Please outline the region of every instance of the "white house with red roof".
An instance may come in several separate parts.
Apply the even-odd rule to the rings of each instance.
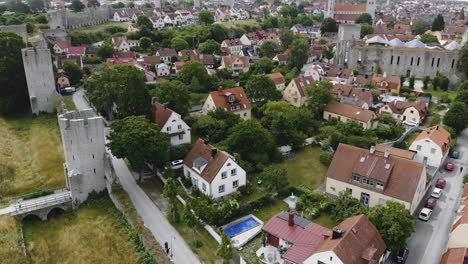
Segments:
[[[68,48],[72,46],[67,42],[65,41],[61,41],[63,42],[58,42],[54,45],[53,49],[55,54],[59,54],[66,53],[68,52]]]
[[[114,48],[118,51],[130,51],[130,45],[128,42],[126,37],[124,36],[118,36],[116,37],[112,37],[112,42],[114,46]]]
[[[156,110],[155,111],[156,122],[161,132],[168,134],[170,139],[171,146],[177,146],[183,144],[191,144],[191,128],[185,123],[181,117],[181,115],[168,108],[166,105],[155,102],[154,105]]]
[[[243,88],[241,87],[233,88],[224,90],[220,87],[217,91],[210,92],[202,108],[202,113],[206,114],[219,108],[223,109],[223,110],[237,114],[245,120],[251,119],[251,105],[249,100]]]
[[[73,55],[84,56],[86,55],[86,47],[78,46],[74,47],[69,47],[67,52],[65,52],[69,55]]]
[[[415,161],[421,162],[430,166],[438,168],[446,158],[448,155],[450,148],[452,142],[451,135],[447,130],[440,125],[437,125],[424,129],[412,143],[408,150],[417,152],[414,158]]]
[[[237,39],[230,39],[224,40],[221,44],[221,48],[227,48],[230,50],[230,54],[235,55],[239,55],[242,50],[243,46],[242,42],[240,39],[236,38]]]
[[[113,20],[117,22],[127,22],[131,19],[127,12],[124,10],[119,10],[115,12],[114,13]]]
[[[185,177],[191,179],[193,186],[197,187],[201,192],[214,198],[220,198],[230,194],[238,190],[238,188],[246,184],[246,173],[244,169],[238,165],[233,157],[227,153],[217,149],[202,139],[198,139],[183,161],[183,172]]]

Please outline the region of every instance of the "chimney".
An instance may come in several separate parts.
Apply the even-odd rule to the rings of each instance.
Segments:
[[[209,140],[207,139],[205,140],[203,140],[205,145],[208,145],[209,144]]]
[[[335,227],[334,229],[333,227],[332,240],[333,240],[341,238],[345,232],[345,231]]]
[[[223,87],[221,86],[218,87],[218,92],[221,93],[223,93]]]
[[[292,211],[289,212],[288,225],[290,226],[294,226],[294,212]]]
[[[167,109],[168,105],[169,104],[165,103],[163,105],[164,109]]]
[[[388,158],[390,154],[390,150],[386,149],[384,153],[384,158]]]
[[[214,160],[215,158],[217,153],[217,149],[215,148],[211,150],[211,155]]]
[[[375,146],[371,146],[370,149],[370,154],[374,154],[375,152],[375,148],[376,150]]]
[[[157,102],[157,97],[152,97],[151,101],[153,105],[154,104]]]

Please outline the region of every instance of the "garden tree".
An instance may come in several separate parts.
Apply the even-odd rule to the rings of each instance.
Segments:
[[[183,116],[187,114],[190,107],[190,95],[186,85],[179,81],[176,80],[172,81],[168,81],[160,83],[156,88],[152,94],[157,97],[158,101],[162,103],[167,103],[169,108]]]
[[[138,16],[137,19],[137,24],[140,26],[145,26],[150,29],[154,28],[153,27],[153,24],[150,19],[146,16],[142,15],[143,16]]]
[[[419,40],[424,43],[435,43],[439,44],[439,41],[437,37],[433,35],[429,34],[423,34]]]
[[[30,7],[26,4],[24,3],[20,0],[14,0],[10,2],[9,3],[9,11],[11,11],[17,13],[21,13],[26,14],[30,13]],[[22,24],[20,23],[14,23],[17,24]]]
[[[386,244],[390,249],[395,250],[399,248],[404,248],[406,245],[406,241],[415,230],[415,222],[409,211],[405,207],[404,205],[396,201],[388,200],[384,206],[380,204],[370,208],[368,214],[369,219],[378,230]]]
[[[185,205],[183,215],[183,220],[184,222],[187,226],[192,228],[195,246],[199,244],[196,237],[196,229],[200,224],[199,220],[198,219],[194,214],[191,209],[190,205],[186,204],[188,205]]]
[[[119,3],[112,4],[112,8],[118,9],[119,8],[124,8],[125,6],[125,4],[121,2],[117,2]]]
[[[438,14],[436,18],[434,20],[432,24],[432,26],[431,30],[434,31],[443,31],[445,27],[445,24],[443,16],[440,14]]]
[[[199,92],[203,92],[205,90],[203,86],[200,82],[198,78],[195,76],[193,76],[191,81],[190,83],[190,87],[191,91],[201,93]]]
[[[414,90],[415,78],[414,74],[413,76],[412,74],[409,79],[409,89]]]
[[[261,57],[267,57],[271,59],[276,56],[279,52],[279,50],[276,44],[277,43],[275,43],[271,41],[265,41],[262,45],[258,50],[258,55]]]
[[[177,37],[176,37],[171,40],[171,48],[176,49],[174,50],[178,51],[185,49],[188,49],[189,47],[189,45],[187,41],[181,38]]]
[[[85,5],[79,0],[73,0],[70,7],[74,12],[81,12],[85,7]]]
[[[293,118],[285,113],[286,114],[279,114],[275,116],[271,123],[271,132],[274,139],[277,145],[280,146],[290,145],[294,150],[301,148],[304,144],[306,137],[306,135],[300,131],[296,129],[297,125],[294,122]]]
[[[338,32],[338,27],[336,21],[332,18],[325,18],[322,23],[322,24],[320,28],[321,34],[323,34],[326,32]]]
[[[207,41],[202,44],[199,48],[200,54],[214,54],[218,55],[221,54],[221,46],[219,43],[212,39],[208,39]]]
[[[333,86],[332,82],[326,81],[314,81],[310,86],[305,89],[309,95],[308,107],[314,112],[315,117],[320,119],[327,104],[335,99],[331,94],[331,90]]]
[[[310,26],[312,25],[314,21],[312,16],[303,14],[300,15],[295,19],[296,23],[301,24],[305,26]]]
[[[201,90],[197,91],[198,92],[208,91],[213,86],[210,82],[210,78],[208,74],[204,65],[197,61],[189,61],[184,65],[182,69],[179,73],[179,76],[184,83],[188,84],[192,82],[193,77],[196,77],[200,84]]]
[[[266,168],[265,168],[261,174],[259,175],[259,179],[261,179],[263,183],[268,189],[269,190],[275,191],[280,189],[283,187],[288,185],[288,177],[286,169],[270,166]]]
[[[305,37],[301,35],[296,35],[295,34],[294,39],[289,48],[288,64],[290,68],[292,68],[296,67],[297,69],[301,69],[303,65],[307,62],[308,57],[307,55],[309,51],[310,47],[310,45],[309,40]]]
[[[34,24],[28,22],[27,24],[26,22],[26,27],[27,33],[33,33],[35,28]]]
[[[465,18],[465,10],[463,6],[462,9],[460,11],[460,20],[464,20]]]
[[[112,154],[119,158],[125,158],[130,162],[132,169],[133,169],[140,173],[140,181],[142,178],[141,173],[146,166],[146,163],[152,164],[155,168],[162,168],[169,158],[168,151],[170,144],[167,134],[160,132],[155,123],[151,122],[144,116],[129,116],[112,125],[112,129],[108,137],[109,142],[107,145],[112,152]]]
[[[176,206],[177,200],[177,187],[175,182],[173,178],[168,178],[165,184],[163,189],[163,193],[164,197],[168,198],[169,203],[170,207],[170,211],[172,216],[172,220],[176,223],[178,223],[180,219],[180,213],[179,215],[177,204]]]
[[[340,223],[347,218],[350,217],[366,213],[367,209],[362,202],[352,196],[349,190],[346,190],[339,193],[338,198],[333,200],[333,203],[331,211],[331,215],[333,220],[336,224]]]
[[[368,13],[364,13],[360,15],[355,21],[356,24],[362,24],[367,23],[365,24],[371,25],[373,24],[373,20],[371,15]]]
[[[115,52],[114,46],[113,45],[109,39],[106,39],[101,47],[98,47],[96,50],[96,54],[100,57],[104,58],[108,58],[112,57]]]
[[[431,79],[429,75],[425,75],[423,79],[423,89],[427,89],[429,84],[431,80]]]
[[[328,43],[329,42],[325,39],[321,38],[321,40],[320,38],[318,42],[320,45],[324,45]]]
[[[403,88],[403,83],[404,83],[406,78],[405,75],[401,74],[403,75],[400,75],[400,84]]]
[[[463,80],[465,81],[459,86],[458,91],[468,90],[468,78],[467,80]]]
[[[284,27],[281,31],[280,33],[280,37],[281,43],[284,48],[284,50],[288,49],[290,44],[293,42],[294,37],[294,33],[288,28]]]
[[[287,5],[283,5],[280,10],[279,13],[284,17],[296,17],[297,15],[297,10],[295,6]]]
[[[281,92],[276,89],[276,85],[272,79],[265,75],[252,75],[246,83],[245,90],[249,99],[253,102],[262,104],[270,100],[277,100],[281,98]]]
[[[261,11],[262,16],[264,19],[270,16],[270,12],[268,8],[262,8]]]
[[[231,241],[229,237],[226,232],[223,232],[221,238],[222,238],[222,242],[221,243],[218,247],[217,251],[217,255],[223,259],[223,263],[226,264],[233,258],[234,254],[233,248],[231,244]]]
[[[196,122],[192,125],[192,129],[194,133],[210,140],[211,143],[216,143],[224,139],[226,135],[224,135],[220,132],[226,131],[222,128],[222,124],[210,115],[204,115],[206,116],[201,116],[196,118]]]
[[[140,39],[140,47],[144,49],[146,49],[150,48],[152,44],[152,40],[148,37],[143,37],[141,38]]]
[[[272,60],[266,57],[263,57],[250,66],[249,71],[250,74],[269,74],[275,67],[275,66],[272,61]]]
[[[20,36],[14,33],[8,32],[0,32],[0,115],[9,115],[24,112],[30,109],[29,97],[24,69],[22,59],[21,49],[27,47]]]
[[[440,87],[443,91],[447,91],[448,90],[450,81],[449,81],[448,77],[442,74],[439,74],[439,76],[435,78],[439,78],[440,82]]]
[[[426,32],[426,31],[430,29],[430,27],[429,23],[422,19],[417,19],[413,24],[413,33],[416,35],[420,35]]]
[[[371,24],[366,23],[362,23],[361,26],[361,34],[360,32],[361,37],[363,37],[369,34],[371,34],[375,31],[374,30]]]
[[[229,32],[228,28],[222,24],[214,24],[210,26],[211,37],[209,38],[213,39],[219,43],[220,43],[224,40],[229,38],[228,34]]]
[[[432,80],[432,86],[434,91],[438,89],[440,85],[440,79],[438,75],[438,73]]]
[[[145,86],[146,78],[144,73],[133,65],[125,65],[108,66],[104,65],[97,70],[94,75],[86,80],[84,86],[88,93],[87,93],[90,100],[99,112],[109,116],[112,120],[114,111],[114,106],[118,107],[116,110],[118,118],[122,118],[134,115],[145,115],[152,118],[153,112],[151,102],[151,97]]]
[[[468,105],[468,90],[460,90],[457,95],[454,101],[457,102],[462,102],[466,105]]]
[[[333,48],[334,49],[333,45],[327,45],[329,46],[324,46],[322,56],[323,54],[323,57],[329,61],[330,60],[334,57],[334,52]]]
[[[92,8],[96,8],[100,6],[100,2],[97,0],[89,0],[87,6]]]
[[[457,134],[458,133],[462,131],[462,130],[468,126],[468,106],[465,104],[461,102],[454,102],[450,107],[450,108],[445,115],[443,119],[443,123],[448,126],[453,128]]]
[[[48,20],[46,16],[44,15],[39,15],[37,16],[36,16],[34,20],[35,20],[36,23],[45,24],[49,23],[48,22]]]
[[[457,65],[458,70],[466,75],[468,75],[468,40],[463,46],[459,53]]]
[[[214,23],[214,17],[210,10],[201,10],[198,16],[200,24],[205,25],[210,25]]]
[[[63,67],[62,67],[65,72],[65,73],[69,78],[71,84],[73,85],[78,83],[83,77],[84,72],[83,71],[80,66],[75,63],[71,61],[66,61],[63,63]]]
[[[31,10],[36,11],[40,9],[44,8],[45,4],[43,0],[28,0],[28,3]]]
[[[119,26],[109,26],[105,28],[104,31],[108,33],[113,34],[121,32],[127,32],[127,29]]]
[[[276,146],[273,141],[271,133],[267,129],[263,128],[259,122],[251,119],[241,122],[232,128],[232,133],[228,137],[226,142],[230,152],[240,154],[242,159],[254,163],[258,166],[262,166],[267,164],[271,161],[277,160],[279,153]]]

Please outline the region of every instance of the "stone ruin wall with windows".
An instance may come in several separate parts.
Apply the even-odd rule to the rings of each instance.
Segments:
[[[82,27],[102,24],[108,21],[112,18],[113,12],[111,6],[103,6],[99,8],[85,8],[83,12],[76,13],[72,14],[66,12],[66,10],[60,10],[51,14],[50,19],[50,29],[74,29]]]

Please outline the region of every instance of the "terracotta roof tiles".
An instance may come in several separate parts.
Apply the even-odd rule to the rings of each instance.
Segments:
[[[224,90],[220,88],[216,91],[210,92],[209,96],[211,97],[216,107],[216,108],[220,108],[232,112],[241,111],[251,109],[251,105],[247,96],[243,88],[238,86],[237,88],[233,88]],[[230,110],[235,106],[239,106],[240,108],[236,110]],[[235,101],[230,101],[233,97]]]
[[[421,132],[415,140],[415,141],[422,140],[428,138],[430,139],[441,148],[442,152],[442,156],[443,155],[448,151],[452,141],[450,133],[444,128],[442,126],[438,125],[437,126],[433,126],[425,129]]]
[[[162,129],[173,112],[172,110],[164,106],[163,104],[159,103],[155,102],[157,103],[154,103],[155,109],[155,113],[156,123],[160,129]]]
[[[367,122],[371,121],[374,117],[374,113],[372,111],[360,108],[352,105],[340,103],[335,101],[332,101],[326,106],[325,111],[337,114],[338,115],[346,117],[350,119],[358,121]]]

